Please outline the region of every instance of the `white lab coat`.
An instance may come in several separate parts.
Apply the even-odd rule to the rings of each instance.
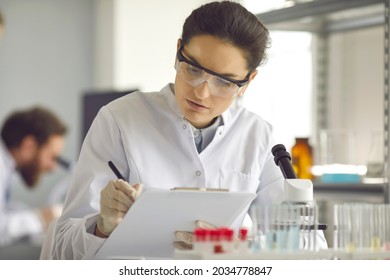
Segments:
[[[112,102],[100,110],[91,127],[84,142],[76,168],[76,171],[66,198],[62,215],[57,224],[53,257],[59,259],[69,259],[92,258],[105,240],[93,235],[99,210],[100,192],[110,179],[117,179],[106,163],[112,160],[130,184],[143,183],[145,188],[201,187],[214,188],[228,188],[232,191],[244,191],[258,193],[254,203],[262,205],[274,203],[280,198],[283,191],[283,177],[281,171],[274,163],[271,148],[275,144],[272,139],[270,125],[258,116],[248,111],[235,103],[222,115],[224,125],[218,128],[212,141],[199,155],[196,149],[190,124],[182,116],[177,105],[172,91],[173,85],[168,85],[159,92],[147,93],[135,92]]]
[[[23,237],[40,234],[43,232],[43,226],[41,221],[37,212],[29,209],[11,209],[6,197],[10,187],[11,187],[11,183],[15,173],[15,162],[2,141],[0,141],[0,245],[7,245],[14,242]]]

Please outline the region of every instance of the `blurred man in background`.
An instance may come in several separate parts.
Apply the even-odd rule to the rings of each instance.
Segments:
[[[18,173],[28,187],[32,188],[37,185],[42,174],[46,172],[53,171],[57,165],[57,160],[63,149],[65,135],[67,130],[66,127],[56,115],[46,109],[38,107],[34,107],[26,110],[17,111],[9,115],[3,124],[1,129],[0,150],[0,245],[4,245],[12,243],[24,237],[43,233],[51,221],[60,215],[58,207],[49,207],[37,209],[12,209],[9,203],[9,199],[12,177]]]
[[[0,13],[0,40],[4,31],[4,21],[3,17],[1,13],[1,10]]]

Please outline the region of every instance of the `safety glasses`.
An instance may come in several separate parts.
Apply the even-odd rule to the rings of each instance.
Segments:
[[[240,91],[240,89],[248,83],[250,72],[244,80],[236,80],[226,77],[206,68],[203,67],[193,62],[185,57],[182,52],[183,46],[181,46],[177,53],[177,60],[175,66],[177,73],[185,82],[194,87],[197,87],[207,81],[209,86],[210,94],[217,96],[223,97],[236,96]]]

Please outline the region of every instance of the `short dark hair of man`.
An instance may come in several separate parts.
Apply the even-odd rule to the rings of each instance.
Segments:
[[[5,121],[1,130],[1,136],[5,144],[8,149],[19,147],[22,141],[25,137],[30,135],[35,138],[39,146],[41,146],[46,143],[51,136],[56,135],[65,135],[67,131],[66,127],[60,119],[52,112],[42,107],[35,107],[24,110],[16,111],[10,114]]]
[[[0,26],[4,26],[4,19],[0,10]]]

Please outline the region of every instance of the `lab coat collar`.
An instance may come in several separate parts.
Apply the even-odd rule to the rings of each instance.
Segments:
[[[176,100],[174,96],[174,84],[170,83],[164,87],[161,91],[162,95],[166,95],[168,104],[171,109],[175,114],[183,119],[184,119],[184,117],[181,113],[179,108],[177,105]],[[222,126],[229,126],[232,120],[239,112],[243,107],[241,106],[239,101],[236,99],[226,111],[221,115],[222,119],[222,123],[221,121]]]
[[[174,85],[171,83],[170,83],[164,87],[161,91],[162,94],[166,96],[167,101],[170,108],[177,116],[183,119],[184,119],[183,115],[182,115],[178,106],[177,105],[176,100],[174,94]]]
[[[5,167],[10,168],[8,169],[10,172],[14,172],[16,168],[16,163],[12,156],[6,147],[6,146],[2,139],[0,141],[0,151],[1,159],[3,162]]]

